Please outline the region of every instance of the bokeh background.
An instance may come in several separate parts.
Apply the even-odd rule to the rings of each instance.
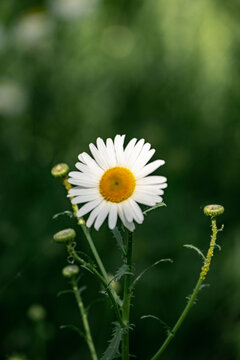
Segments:
[[[125,133],[129,141],[132,137],[145,138],[156,150],[156,158],[166,159],[160,174],[167,176],[169,185],[164,198],[168,206],[151,213],[135,232],[134,261],[137,274],[160,258],[171,257],[174,264],[162,264],[148,272],[137,285],[132,310],[133,329],[131,351],[140,360],[150,359],[165,338],[165,331],[159,322],[153,319],[139,319],[142,315],[153,314],[172,326],[182,310],[199,274],[201,261],[197,254],[182,245],[191,243],[206,252],[210,234],[209,219],[202,214],[203,206],[210,203],[219,203],[225,206],[225,213],[218,221],[225,224],[224,232],[218,235],[222,251],[216,250],[207,281],[210,285],[201,291],[196,304],[178,334],[163,356],[164,360],[209,360],[240,360],[240,264],[239,183],[240,143],[239,101],[240,87],[240,5],[238,0],[220,1],[210,0],[140,0],[136,1],[114,0],[2,0],[0,4],[0,136],[1,143],[0,290],[0,358],[4,359],[15,353],[24,354],[28,360],[88,360],[89,356],[85,342],[74,332],[59,326],[69,324],[79,325],[78,311],[72,295],[57,296],[58,291],[68,289],[68,282],[61,276],[61,270],[67,263],[65,248],[56,244],[51,240],[54,233],[66,227],[76,227],[74,220],[66,216],[51,219],[55,213],[71,209],[61,182],[51,177],[51,167],[59,162],[67,162],[72,170],[80,152],[88,150],[88,144],[100,136],[104,139]],[[113,314],[107,303],[101,300],[90,309],[89,317],[99,356],[103,353],[111,334]],[[109,272],[114,274],[121,263],[120,254],[111,233],[105,224],[100,232],[92,231],[95,242]],[[88,287],[83,296],[87,305],[96,297],[102,299],[97,282],[87,272],[80,281]],[[35,303],[43,305],[47,316],[41,326],[29,318],[28,309]],[[90,253],[81,229],[77,229],[80,249]]]

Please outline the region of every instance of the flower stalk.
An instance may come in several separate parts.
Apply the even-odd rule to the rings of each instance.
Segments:
[[[176,323],[172,330],[168,334],[167,338],[159,349],[156,353],[150,360],[155,360],[159,359],[171,341],[182,324],[188,313],[194,303],[199,291],[202,284],[205,279],[210,267],[211,260],[213,256],[213,252],[216,245],[217,234],[219,230],[217,229],[216,220],[216,216],[221,214],[206,214],[204,209],[204,213],[209,216],[211,216],[211,223],[212,233],[210,242],[210,246],[207,253],[199,278],[191,296],[185,308]]]
[[[126,326],[126,331],[124,331],[122,339],[122,360],[128,360],[129,358],[129,329],[130,311],[131,299],[132,291],[131,293],[132,260],[132,253],[133,233],[129,231],[128,230],[127,249],[125,258],[125,262],[128,267],[127,270],[127,274],[125,274],[124,283],[124,293],[122,309],[122,318],[125,328]]]
[[[96,352],[94,343],[92,337],[88,321],[87,313],[82,300],[77,284],[75,277],[72,277],[71,281],[72,283],[73,292],[75,296],[76,301],[81,315],[84,328],[86,337],[86,341],[88,345],[92,360],[98,360],[98,358]]]

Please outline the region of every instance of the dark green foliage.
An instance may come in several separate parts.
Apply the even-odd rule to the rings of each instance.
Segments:
[[[56,296],[60,290],[66,288],[66,281],[60,273],[66,264],[66,250],[52,241],[53,234],[64,228],[74,228],[77,233],[77,249],[91,257],[90,249],[74,219],[65,215],[52,219],[53,214],[60,213],[63,209],[70,213],[72,209],[60,180],[52,178],[51,169],[56,163],[66,162],[73,171],[79,152],[88,151],[88,144],[100,136],[105,139],[116,134],[126,134],[127,141],[134,137],[146,139],[156,150],[153,160],[163,158],[167,163],[155,173],[168,177],[168,186],[163,197],[168,206],[147,213],[143,225],[137,225],[133,246],[134,266],[138,275],[158,258],[173,258],[175,263],[156,267],[145,274],[136,285],[133,300],[131,323],[135,324],[131,352],[139,359],[149,359],[166,336],[156,320],[139,321],[141,314],[152,314],[173,325],[186,303],[185,295],[190,293],[198,277],[201,264],[192,251],[184,251],[183,244],[192,244],[206,253],[210,239],[210,222],[203,214],[204,206],[211,203],[223,204],[226,212],[218,219],[218,228],[224,223],[226,228],[217,239],[223,251],[215,251],[207,283],[212,285],[199,293],[199,300],[163,358],[167,360],[235,360],[240,358],[240,327],[239,323],[240,233],[239,219],[240,105],[240,39],[239,35],[240,7],[238,0],[220,1],[195,0],[97,1],[97,7],[91,11],[67,18],[70,11],[63,11],[64,19],[54,12],[53,1],[23,0],[0,0],[0,156],[1,162],[0,197],[0,358],[5,359],[8,354],[21,353],[34,360],[36,331],[26,314],[31,304],[40,303],[46,310],[46,359],[63,360],[90,360],[86,344],[73,331],[59,331],[60,324],[80,324],[73,296]],[[89,314],[89,320],[99,355],[104,352],[110,332],[109,324],[114,320],[112,310],[107,302],[96,303]],[[121,254],[116,247],[116,242],[106,225],[98,232],[92,231],[92,236],[108,272],[113,273],[122,263]],[[88,289],[84,294],[87,305],[98,297],[100,286],[91,273],[81,269]],[[42,17],[31,17],[36,10],[42,11]],[[69,4],[77,1],[55,1]],[[27,38],[22,31],[27,28]]]

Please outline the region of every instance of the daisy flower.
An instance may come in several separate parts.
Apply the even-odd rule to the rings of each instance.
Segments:
[[[105,143],[101,138],[97,138],[96,147],[92,142],[89,146],[92,157],[85,152],[81,153],[78,157],[79,161],[75,165],[78,171],[73,171],[69,173],[69,183],[76,186],[69,190],[69,196],[73,204],[85,204],[77,211],[77,217],[81,217],[90,212],[86,225],[90,227],[94,224],[95,229],[98,230],[108,216],[108,225],[110,229],[114,229],[119,217],[125,227],[131,231],[135,229],[135,223],[141,224],[144,219],[143,213],[138,203],[149,206],[153,206],[162,202],[163,189],[167,187],[165,176],[147,176],[165,163],[164,160],[158,160],[148,163],[155,151],[143,138],[138,141],[134,137],[124,149],[124,143],[125,135],[116,135],[114,139],[108,138]]]

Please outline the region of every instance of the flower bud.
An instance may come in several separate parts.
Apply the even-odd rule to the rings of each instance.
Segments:
[[[76,233],[74,229],[68,228],[69,229],[65,229],[61,231],[60,231],[53,236],[54,240],[58,243],[67,243],[72,242],[75,238],[76,237]]]
[[[33,304],[28,310],[27,314],[30,319],[37,322],[38,321],[40,321],[44,319],[46,315],[46,312],[42,305],[37,304]]]
[[[79,272],[79,267],[76,265],[69,265],[65,267],[64,267],[62,271],[63,276],[67,278],[70,278],[78,274]]]
[[[52,168],[51,173],[54,177],[63,177],[67,175],[69,171],[69,169],[68,165],[64,163],[61,163],[56,165]]]
[[[20,355],[16,354],[17,355],[14,355],[7,357],[7,360],[26,360],[26,357],[24,355]]]
[[[206,216],[209,216],[214,217],[220,215],[224,212],[224,207],[222,205],[212,204],[213,205],[208,205],[204,207],[203,211]]]

